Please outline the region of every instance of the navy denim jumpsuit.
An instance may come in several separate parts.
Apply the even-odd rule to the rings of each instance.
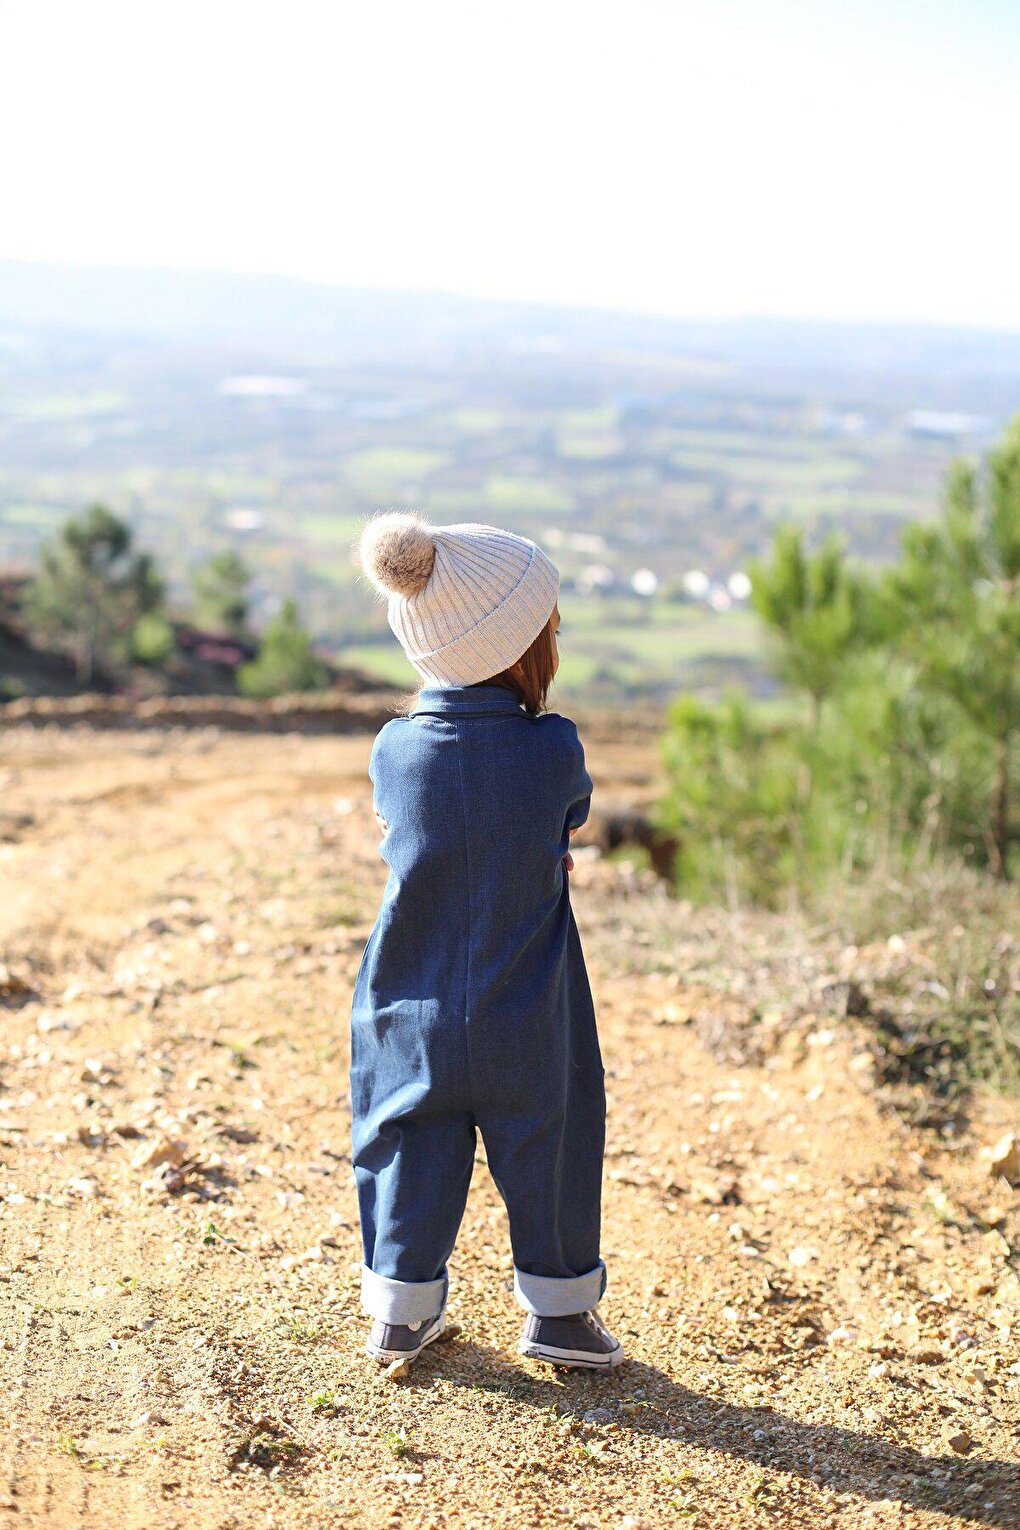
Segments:
[[[369,768],[377,809],[388,826],[380,850],[390,869],[380,910],[361,960],[353,994],[351,1064],[353,1158],[364,1240],[363,1305],[372,1316],[396,1324],[433,1317],[446,1303],[448,1261],[463,1214],[480,1129],[491,1173],[507,1207],[514,1260],[515,1294],[523,1307],[544,1317],[593,1309],[606,1286],[599,1248],[600,1201],[605,1122],[604,1078],[594,1008],[564,868],[569,831],[587,818],[592,785],[575,725],[560,714],[528,715],[506,686],[423,687],[410,715],[387,722],[374,741]]]

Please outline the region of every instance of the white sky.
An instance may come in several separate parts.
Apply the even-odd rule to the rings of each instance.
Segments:
[[[1020,3],[1016,0],[392,0],[243,1],[0,0],[0,256],[273,271],[357,285],[410,287],[699,315],[744,313],[940,320],[1020,327]]]

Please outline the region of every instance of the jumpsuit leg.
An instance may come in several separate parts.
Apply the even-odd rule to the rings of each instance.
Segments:
[[[358,1193],[364,1251],[362,1303],[371,1316],[396,1325],[434,1317],[445,1305],[448,1280],[446,1268],[463,1216],[474,1160],[476,1135],[473,1117],[462,1111],[402,1115],[355,1122],[353,1160]]]
[[[595,1308],[606,1287],[606,1269],[600,1255],[600,1210],[605,1096],[598,1087],[578,1111],[567,1109],[559,1121],[537,1114],[525,1118],[518,1111],[506,1116],[487,1114],[482,1126],[490,1170],[508,1211],[514,1262],[514,1296],[527,1311],[546,1317],[565,1316]]]
[[[484,1107],[477,1114],[492,1175],[508,1211],[514,1260],[514,1290],[519,1304],[537,1316],[559,1317],[595,1308],[606,1287],[606,1268],[600,1256],[600,1210],[606,1112],[603,1064],[586,984],[577,984],[556,1025],[539,1016],[533,1035],[529,1025],[502,1027],[495,1053],[501,1064],[498,1072],[489,1069]]]

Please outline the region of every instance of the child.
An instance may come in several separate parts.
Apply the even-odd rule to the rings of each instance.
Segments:
[[[390,873],[353,993],[351,1080],[353,1155],[364,1243],[362,1304],[374,1321],[366,1351],[381,1364],[414,1359],[444,1332],[448,1269],[472,1174],[477,1128],[509,1216],[516,1298],[527,1313],[519,1351],[552,1364],[602,1369],[620,1363],[623,1348],[594,1314],[607,1280],[598,1245],[605,1116],[604,1079],[593,1004],[568,892],[569,834],[586,820],[592,785],[574,723],[542,709],[557,664],[558,570],[532,541],[480,524],[433,527],[412,514],[388,513],[368,522],[360,539],[360,566],[388,601],[388,621],[424,683],[407,715],[388,721],[374,741],[369,770]]]

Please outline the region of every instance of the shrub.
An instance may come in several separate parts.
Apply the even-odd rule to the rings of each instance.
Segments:
[[[295,602],[289,599],[267,627],[257,658],[238,671],[238,685],[243,695],[258,698],[268,698],[283,694],[326,689],[331,681],[329,667],[315,655],[309,635],[300,623]]]
[[[164,616],[154,611],[141,615],[135,625],[132,636],[133,657],[141,664],[157,667],[165,663],[173,652],[175,643],[173,628]]]

